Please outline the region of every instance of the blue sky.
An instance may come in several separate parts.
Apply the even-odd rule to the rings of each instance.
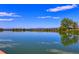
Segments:
[[[0,3],[0,27],[5,28],[54,28],[55,26],[55,28],[60,26],[61,20],[66,17],[71,19],[76,22],[79,22],[79,5],[75,4],[15,4],[11,5],[13,4],[9,4],[5,5],[7,4],[3,4],[1,5]]]

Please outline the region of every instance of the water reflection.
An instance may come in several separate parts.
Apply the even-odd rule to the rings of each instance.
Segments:
[[[69,52],[58,49],[50,49],[46,51],[57,54],[59,53],[60,54],[72,54],[74,52]]]
[[[61,36],[61,42],[64,46],[73,45],[71,44],[76,44],[78,41],[78,37],[79,35],[68,33],[62,33],[60,34]]]
[[[8,48],[6,47],[10,48],[13,47],[17,45],[13,40],[9,39],[0,39],[0,49],[3,48]]]

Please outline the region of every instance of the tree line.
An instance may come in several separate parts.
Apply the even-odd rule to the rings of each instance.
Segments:
[[[16,28],[6,29],[0,28],[0,31],[17,31],[15,32],[24,31],[41,31],[54,32],[73,32],[74,31],[79,32],[78,23],[73,21],[74,20],[72,20],[68,18],[64,18],[61,22],[61,26],[58,28],[36,28],[38,29],[34,28],[29,29],[23,28]]]

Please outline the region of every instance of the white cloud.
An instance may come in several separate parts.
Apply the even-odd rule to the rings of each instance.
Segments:
[[[0,12],[0,16],[5,16],[16,17],[20,17],[20,15],[15,14],[17,13],[12,13],[4,12]]]
[[[57,17],[49,16],[40,16],[36,18],[46,19],[50,18],[55,19],[59,19],[61,17]]]
[[[47,9],[48,12],[56,12],[66,10],[71,9],[77,7],[77,5],[73,4],[75,5],[71,5],[61,6],[54,8]]]
[[[60,19],[60,17],[51,17],[54,19]]]
[[[12,19],[0,19],[0,21],[13,21],[15,19],[10,18]]]
[[[4,12],[0,12],[0,17],[5,17],[6,16],[11,18],[6,19],[8,18],[0,18],[0,21],[11,21],[15,20],[11,17],[20,17],[22,16],[18,15],[15,13]]]

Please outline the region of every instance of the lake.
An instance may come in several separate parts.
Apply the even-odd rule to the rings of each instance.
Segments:
[[[15,32],[3,31],[5,32],[0,32],[0,50],[2,50],[6,52],[8,54],[66,54],[64,53],[69,54],[75,54],[79,53],[79,35],[74,35],[66,33],[62,34],[60,34],[56,32]]]

